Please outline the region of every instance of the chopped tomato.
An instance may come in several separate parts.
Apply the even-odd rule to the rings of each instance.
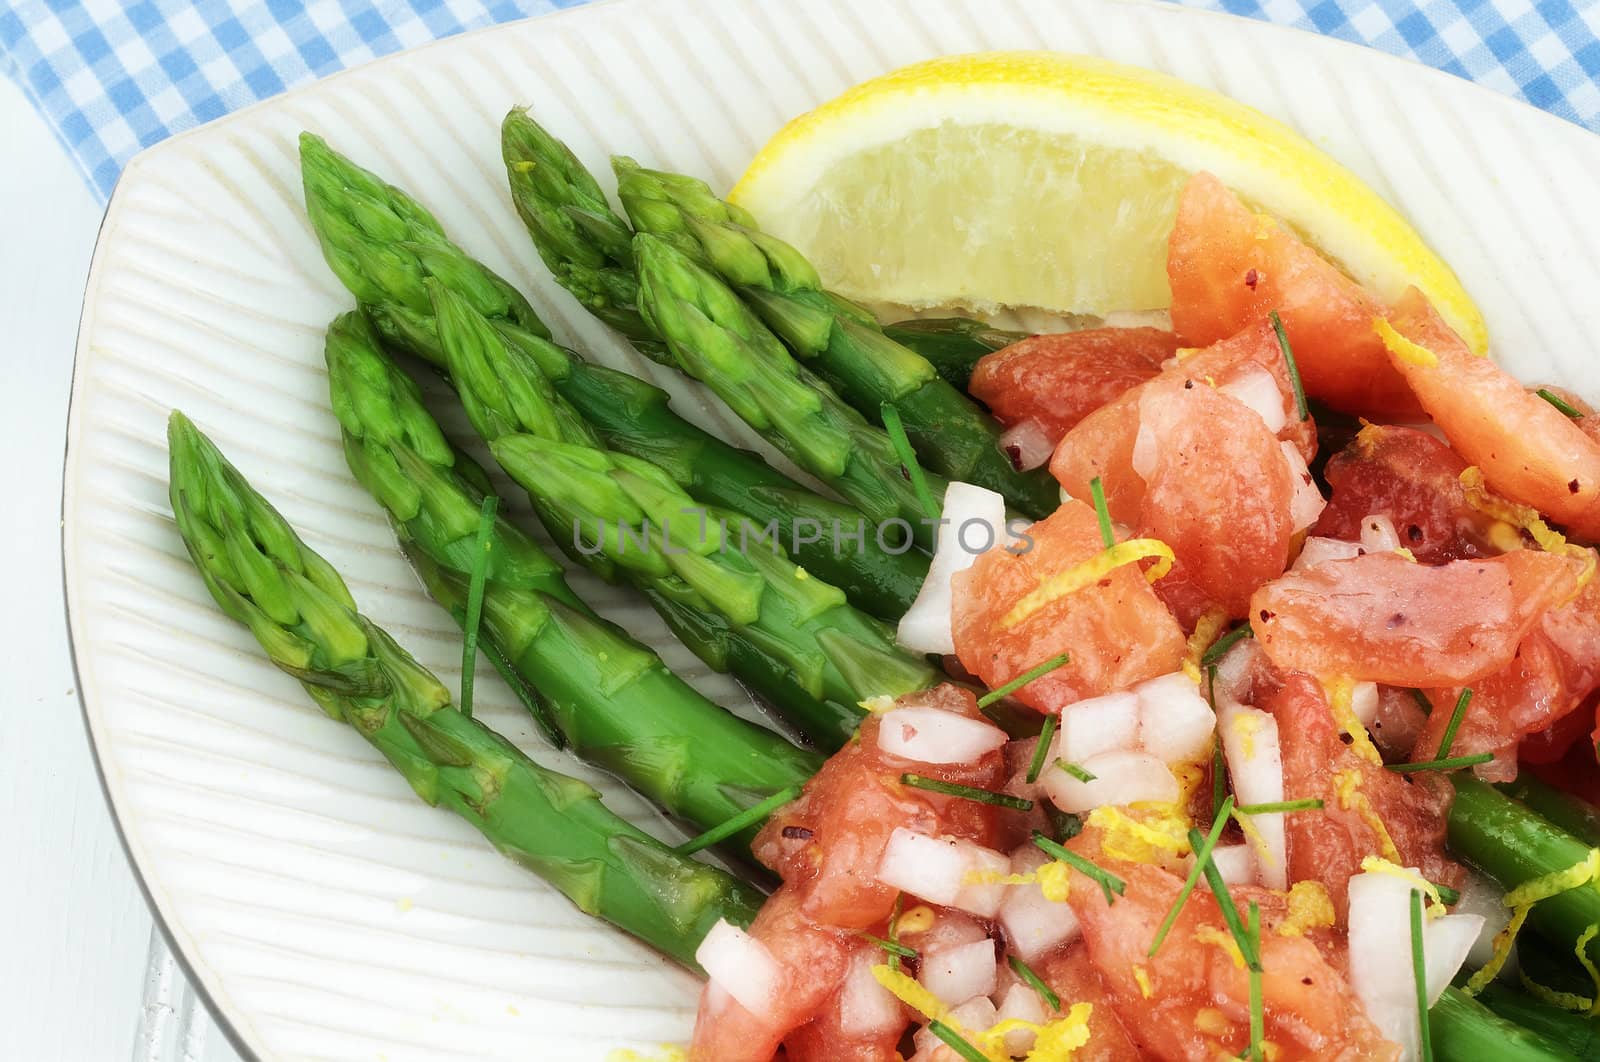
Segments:
[[[1383,346],[1370,328],[1381,307],[1371,295],[1279,224],[1250,210],[1211,173],[1198,173],[1184,186],[1169,244],[1168,268],[1174,329],[1185,344],[1205,347],[1278,310],[1286,330],[1307,394],[1343,411],[1373,416],[1414,414],[1417,406],[1402,378],[1390,367]]]
[[[1285,814],[1290,880],[1318,880],[1325,886],[1342,920],[1347,909],[1347,886],[1367,855],[1393,859],[1397,852],[1401,865],[1418,867],[1431,882],[1459,886],[1464,872],[1443,854],[1450,789],[1433,778],[1393,773],[1356,752],[1336,723],[1321,685],[1309,675],[1293,672],[1263,704],[1278,721],[1286,799],[1321,799],[1323,808]],[[1382,840],[1387,834],[1392,850]]]
[[[874,1032],[848,1031],[851,1017],[845,997],[848,990],[848,982],[834,991],[814,1018],[788,1035],[783,1041],[786,1062],[900,1062],[898,1047],[909,1021],[902,1022],[898,1027],[888,1026]],[[854,961],[860,963],[862,953],[879,950],[862,941]],[[875,956],[869,956],[868,961],[882,961],[880,952]]]
[[[1092,1008],[1088,1019],[1089,1041],[1073,1053],[1073,1062],[1140,1062],[1140,1052],[1117,1016],[1115,1007],[1098,970],[1085,947],[1076,944],[1053,953],[1035,965],[1035,971],[1060,998],[1064,1010],[1077,1003],[1089,1003]]]
[[[1058,597],[1019,621],[1007,624],[1008,613],[1053,576],[1072,570],[1104,550],[1096,515],[1090,506],[1073,500],[1027,530],[1033,545],[1021,554],[996,549],[983,554],[971,568],[955,576],[954,641],[961,663],[991,686],[998,686],[1063,651],[1071,654],[1067,664],[1022,687],[1014,696],[1041,711],[1056,712],[1075,701],[1129,687],[1140,681],[1178,669],[1185,653],[1184,634],[1146,581],[1138,563],[1114,568],[1094,583]]]
[[[886,922],[899,891],[878,881],[875,873],[891,834],[900,826],[927,834],[960,837],[989,847],[995,839],[997,809],[990,805],[903,785],[899,779],[908,770],[944,781],[997,790],[1007,780],[1003,751],[996,750],[972,764],[937,765],[916,763],[881,751],[877,739],[881,716],[864,720],[858,738],[832,757],[806,785],[801,796],[772,815],[754,843],[755,856],[785,880],[783,891],[794,896],[801,912],[814,922],[860,930]],[[974,717],[979,715],[974,694],[960,687],[948,684],[911,695],[916,704],[939,707]]]
[[[1265,653],[1278,669],[1420,688],[1469,684],[1508,665],[1522,640],[1550,607],[1575,593],[1580,562],[1568,557],[1529,550],[1491,558],[1454,561],[1438,566],[1419,565],[1393,552],[1369,554],[1290,572],[1257,591],[1250,603],[1250,622]]]
[[[1576,418],[1569,418],[1583,433],[1600,444],[1600,416],[1594,406],[1582,397],[1567,389],[1556,386],[1546,386],[1543,390],[1553,393],[1580,415]],[[1536,394],[1539,389],[1529,389]]]
[[[1425,409],[1467,461],[1481,468],[1491,490],[1533,507],[1588,541],[1600,540],[1600,444],[1549,403],[1525,390],[1521,384],[1486,358],[1475,357],[1414,287],[1395,306],[1388,320],[1404,338],[1432,353],[1438,364],[1430,364],[1390,351],[1391,363],[1404,376]]]
[[[1175,354],[1178,343],[1172,333],[1154,328],[1105,328],[1032,336],[987,355],[977,363],[968,389],[972,396],[987,405],[997,418],[1008,427],[1032,419],[1054,443],[1088,414],[1159,372],[1161,363]]]
[[[1332,489],[1331,498],[1314,529],[1315,535],[1352,541],[1359,540],[1363,519],[1374,514],[1390,517],[1402,543],[1421,563],[1432,564],[1500,552],[1488,546],[1490,530],[1495,521],[1470,505],[1458,477],[1469,466],[1442,441],[1422,431],[1406,427],[1366,425],[1351,444],[1328,461],[1324,475]]]

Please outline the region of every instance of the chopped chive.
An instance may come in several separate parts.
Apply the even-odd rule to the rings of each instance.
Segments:
[[[1051,741],[1058,723],[1058,716],[1054,714],[1048,714],[1045,718],[1025,779],[1030,784],[1037,782]]]
[[[1103,488],[1102,478],[1097,476],[1090,480],[1090,488],[1093,505],[1096,513],[1103,544],[1108,549],[1115,545],[1114,533]]]
[[[948,1025],[938,1020],[932,1020],[927,1027],[930,1031],[959,1055],[967,1062],[992,1062],[987,1056]]]
[[[905,473],[910,480],[921,504],[930,515],[937,517],[941,510],[934,497],[907,435],[898,409],[891,402],[884,402],[880,407],[881,418],[897,457]]]
[[[492,532],[499,501],[497,495],[489,494],[483,499],[476,536],[473,563],[470,575],[466,615],[461,686],[458,709],[463,716],[471,716],[479,631],[481,624],[482,602],[487,574]]]
[[[1174,924],[1183,906],[1196,886],[1205,866],[1209,863],[1213,851],[1233,809],[1233,797],[1227,796],[1215,817],[1210,831],[1200,846],[1194,849],[1195,861],[1177,898],[1158,930],[1147,953],[1147,957],[1154,957]]]
[[[1065,863],[1094,880],[1100,885],[1109,905],[1115,902],[1115,894],[1119,895],[1125,893],[1126,885],[1125,881],[1116,875],[1098,866],[1089,860],[1065,848],[1036,831],[1032,837],[1033,844],[1047,854],[1060,861]]]
[[[748,827],[767,818],[772,812],[801,795],[801,786],[788,787],[694,838],[676,847],[674,851],[679,854],[690,854],[719,843],[741,832]]]
[[[1535,391],[1538,396],[1553,406],[1566,416],[1572,419],[1582,419],[1585,415],[1558,395],[1544,387]]]
[[[1222,739],[1218,735],[1214,740],[1212,760],[1212,804],[1214,816],[1219,813],[1227,796],[1227,779]]]
[[[1309,419],[1309,411],[1301,379],[1289,341],[1277,310],[1269,312],[1269,318],[1285,361],[1290,379],[1300,421]]]
[[[903,773],[900,777],[901,783],[911,787],[1020,811],[1030,811],[1034,805],[1031,800],[979,788],[932,778],[912,773]]]
[[[1436,758],[1441,760],[1448,758],[1450,749],[1464,717],[1465,712],[1473,697],[1473,690],[1469,687],[1465,687],[1461,692],[1448,722],[1437,753]]]
[[[1070,659],[1070,652],[1063,652],[1026,671],[1020,675],[978,698],[978,704],[981,709],[1012,693],[1040,677],[1068,663]]]
[[[1460,892],[1446,885],[1434,883],[1434,887],[1439,894],[1440,901],[1446,905],[1453,906],[1460,901]]]
[[[1399,773],[1414,773],[1426,771],[1451,771],[1488,762],[1494,758],[1491,752],[1480,753],[1413,763],[1403,763],[1386,765],[1389,770]]]
[[[1250,1040],[1249,1055],[1256,1062],[1265,1062],[1264,998],[1262,970],[1259,961],[1249,970]],[[1250,900],[1248,906],[1248,916],[1249,920],[1248,935],[1253,948],[1259,954],[1261,936],[1259,907],[1256,901]]]
[[[887,928],[888,938],[891,942],[898,943],[899,923],[902,914],[905,894],[901,892],[896,895],[895,902],[890,916]],[[891,952],[887,963],[891,969],[898,971],[900,967],[900,956]]]
[[[1320,799],[1304,799],[1245,805],[1240,805],[1235,809],[1238,813],[1250,815],[1289,812],[1308,810],[1316,810],[1324,808],[1324,802]]]
[[[1080,765],[1058,758],[1053,762],[1056,766],[1075,779],[1084,783],[1096,781],[1095,775]]]
[[[1430,715],[1433,709],[1431,702],[1423,690],[1416,688],[1411,688],[1410,692],[1413,698],[1417,703],[1425,716]]]
[[[1253,630],[1249,623],[1245,623],[1235,628],[1211,645],[1201,657],[1200,664],[1204,667],[1214,667],[1228,651],[1241,640],[1254,637]]]
[[[1246,932],[1237,907],[1213,860],[1208,859],[1203,865],[1203,872],[1217,902],[1220,912],[1248,967],[1253,970],[1259,969],[1260,960],[1252,943]],[[1191,828],[1188,832],[1191,849],[1198,851],[1205,841],[1199,831]]]
[[[1430,1024],[1423,937],[1423,915],[1422,892],[1413,888],[1409,892],[1411,952],[1418,1010],[1420,1062],[1433,1062],[1433,1051]]]
[[[1054,1010],[1059,1012],[1061,1008],[1061,1000],[1057,993],[1053,990],[1021,959],[1015,955],[1008,955],[1007,960],[1014,972],[1037,993]]]
[[[1058,810],[1051,803],[1047,802],[1043,806],[1054,838],[1058,843],[1063,843],[1075,837],[1083,831],[1083,820],[1079,815]]]
[[[895,941],[883,938],[861,931],[856,935],[882,949],[893,957],[915,959],[920,955],[914,948],[900,944]]]

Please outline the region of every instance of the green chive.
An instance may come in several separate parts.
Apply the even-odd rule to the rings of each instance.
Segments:
[[[471,716],[479,630],[481,625],[482,601],[487,573],[492,534],[499,498],[491,493],[483,499],[475,542],[473,564],[470,575],[466,616],[461,685],[458,709],[463,716]]]
[[[1309,419],[1309,411],[1299,371],[1285,330],[1277,311],[1273,310],[1268,314],[1281,351],[1285,360],[1293,391],[1300,420],[1304,421]]]
[[[900,777],[901,783],[911,787],[1020,811],[1030,811],[1034,806],[1031,800],[956,783],[944,781],[912,773],[903,773]]]
[[[1090,488],[1093,505],[1096,513],[1103,544],[1108,549],[1115,545],[1114,533],[1104,493],[1101,477],[1096,476],[1090,482]]]
[[[1316,810],[1324,808],[1324,802],[1320,799],[1303,799],[1246,805],[1240,805],[1235,809],[1238,813],[1247,815],[1268,814],[1309,810]]]
[[[1087,783],[1096,780],[1096,775],[1079,765],[1057,758],[1053,764],[1070,776],[1081,782]]]
[[[1119,895],[1125,893],[1126,885],[1124,880],[1081,856],[1052,841],[1037,831],[1032,834],[1032,843],[1047,854],[1060,861],[1065,863],[1094,880],[1100,885],[1105,895],[1108,905],[1115,902],[1115,894]]]
[[[1261,968],[1259,961],[1249,970],[1250,1016],[1250,1057],[1257,1062],[1265,1062],[1264,1000]],[[1249,928],[1248,934],[1253,947],[1258,955],[1261,936],[1259,907],[1255,900],[1251,900],[1248,905]]]
[[[940,1021],[934,1020],[926,1027],[967,1062],[992,1062],[989,1058],[952,1028]]]
[[[910,481],[924,509],[933,517],[938,517],[941,510],[934,497],[907,435],[898,409],[891,402],[884,402],[880,407],[881,418],[897,457]]]
[[[898,942],[878,937],[863,931],[856,934],[862,938],[887,952],[893,957],[900,958],[917,959],[919,954],[915,949],[898,943]]]
[[[1037,993],[1054,1010],[1059,1012],[1061,1008],[1061,1001],[1057,993],[1053,990],[1021,959],[1014,955],[1008,955],[1008,963],[1015,973]]]
[[[1226,796],[1208,834],[1200,846],[1194,849],[1195,862],[1188,875],[1182,890],[1160,926],[1147,953],[1148,957],[1154,957],[1174,924],[1183,906],[1196,886],[1205,866],[1210,862],[1213,851],[1227,822],[1233,807],[1233,796]]]
[[[1430,1024],[1423,937],[1423,897],[1419,890],[1413,889],[1409,891],[1411,949],[1418,1010],[1420,1058],[1421,1062],[1433,1062],[1433,1051]]]
[[[1054,714],[1047,714],[1045,718],[1025,779],[1030,784],[1037,782],[1051,741],[1058,723],[1058,716]]]
[[[1260,966],[1260,960],[1241,920],[1239,912],[1218,869],[1213,860],[1208,859],[1203,865],[1203,872],[1219,907],[1220,912],[1248,967],[1257,971]],[[1197,851],[1206,842],[1199,831],[1191,828],[1188,832],[1191,849]]]
[[[1424,691],[1413,687],[1410,692],[1424,714],[1426,716],[1431,714],[1433,707],[1431,702]]]
[[[1059,844],[1068,841],[1080,834],[1083,828],[1083,820],[1079,815],[1060,811],[1047,801],[1043,806],[1050,825],[1053,837]]]
[[[1245,623],[1235,628],[1218,640],[1205,651],[1201,658],[1200,663],[1202,667],[1214,667],[1228,651],[1241,640],[1254,637],[1253,630],[1249,624]]]
[[[676,847],[674,851],[680,854],[690,854],[719,843],[741,832],[748,827],[767,818],[772,812],[801,795],[801,787],[797,785],[786,788],[696,837]]]
[[[1488,762],[1494,758],[1492,753],[1485,752],[1476,754],[1412,763],[1390,764],[1387,769],[1399,773],[1413,773],[1427,771],[1451,771]]]
[[[1460,898],[1460,893],[1456,890],[1446,885],[1434,883],[1434,888],[1439,894],[1441,902],[1449,906],[1453,906],[1459,902]]]
[[[978,704],[981,709],[1012,693],[1040,677],[1068,663],[1070,659],[1070,652],[1064,652],[1030,669],[1022,674],[978,698]]]
[[[1582,419],[1584,414],[1569,403],[1553,392],[1545,388],[1540,388],[1535,392],[1538,396],[1546,401],[1566,416],[1572,419]]]
[[[887,927],[888,939],[892,942],[898,943],[899,922],[902,913],[905,893],[901,892],[897,894]],[[900,956],[891,952],[887,963],[891,969],[898,971],[900,967]]]
[[[1465,712],[1473,697],[1473,690],[1469,686],[1461,691],[1440,743],[1436,758],[1442,760],[1448,758],[1455,737],[1464,717]]]

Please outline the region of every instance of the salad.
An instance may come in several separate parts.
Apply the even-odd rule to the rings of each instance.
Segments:
[[[385,510],[423,585],[464,629],[464,678],[457,698],[358,608],[344,583],[181,412],[169,422],[172,511],[210,592],[329,715],[356,727],[430,804],[446,806],[580,907],[707,977],[685,1057],[701,1062],[1509,1058],[1600,1056],[1600,820],[1596,738],[1600,738],[1600,416],[1576,393],[1517,382],[1472,347],[1418,287],[1386,300],[1204,169],[1183,178],[1164,248],[1171,307],[1044,334],[1008,331],[974,318],[917,318],[890,325],[829,288],[809,258],[697,179],[614,159],[620,214],[570,149],[520,109],[501,126],[508,188],[539,256],[562,287],[653,362],[699,381],[799,471],[793,475],[679,417],[652,384],[560,345],[524,295],[453,243],[425,206],[307,132],[299,143],[307,209],[327,262],[357,302],[327,329],[328,386],[350,472]],[[472,716],[473,667],[480,649],[553,744],[610,771],[699,834],[672,847],[611,813],[587,785],[538,764]],[[737,678],[771,708],[774,728],[747,722],[711,702],[574,593],[552,550],[645,598],[697,657]],[[492,459],[530,497],[542,536],[503,516],[485,470],[444,434],[402,358],[443,374]]]

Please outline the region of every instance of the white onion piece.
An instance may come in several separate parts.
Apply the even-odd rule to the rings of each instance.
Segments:
[[[738,927],[719,919],[696,949],[695,958],[713,983],[724,990],[746,1010],[756,1015],[767,1014],[774,1004],[784,980],[782,967],[763,944]]]
[[[980,996],[950,1010],[949,1017],[953,1023],[975,1035],[986,1031],[997,1022],[997,1012],[992,1000]],[[914,1034],[913,1041],[917,1053],[907,1062],[959,1062],[958,1056],[924,1025]]]
[[[987,884],[970,881],[963,886],[950,906],[987,919],[993,919],[997,914],[1009,887],[1001,884]],[[1005,875],[1010,872],[1010,861],[1005,854],[981,846],[971,845],[969,856],[971,863],[969,874],[976,876]]]
[[[985,721],[938,708],[911,706],[893,709],[883,714],[877,738],[879,749],[891,755],[928,764],[948,764],[969,763],[1003,746],[1009,739],[1005,732]]]
[[[1279,443],[1289,470],[1290,477],[1294,490],[1290,503],[1291,527],[1296,532],[1308,528],[1316,522],[1327,503],[1309,470],[1301,453],[1294,444],[1285,441]]]
[[[1211,860],[1217,868],[1222,879],[1228,885],[1247,885],[1256,883],[1255,859],[1249,843],[1236,843],[1225,845],[1219,845],[1212,850]]]
[[[1170,309],[1147,309],[1145,310],[1117,310],[1108,312],[1102,319],[1105,328],[1154,328],[1166,331],[1172,331],[1172,322]]]
[[[1491,960],[1494,950],[1494,938],[1510,921],[1511,911],[1504,904],[1504,891],[1493,879],[1470,870],[1461,888],[1459,901],[1452,909],[1453,913],[1478,915],[1484,919],[1480,932],[1469,952],[1467,962],[1474,967],[1482,967]],[[1509,960],[1506,967],[1511,967]]]
[[[1352,559],[1361,555],[1363,551],[1359,544],[1338,539],[1313,536],[1306,539],[1300,553],[1292,567],[1296,571],[1308,569],[1330,561]]]
[[[999,437],[999,446],[1019,470],[1026,471],[1040,468],[1049,461],[1059,440],[1051,437],[1037,420],[1028,418],[1005,430]]]
[[[1134,472],[1146,481],[1156,468],[1157,460],[1157,442],[1153,431],[1141,421],[1137,431],[1131,454],[1131,462]]]
[[[1080,931],[1080,922],[1068,903],[1048,900],[1037,883],[1007,887],[999,912],[999,921],[1005,933],[1009,949],[1028,962],[1076,938]],[[1050,860],[1035,846],[1028,844],[1017,849],[1011,855],[1011,873],[1030,874]]]
[[[1373,682],[1361,682],[1354,685],[1351,696],[1351,708],[1364,727],[1370,728],[1378,715],[1380,700],[1378,686]]]
[[[1227,383],[1218,388],[1221,393],[1226,394],[1240,402],[1258,414],[1272,435],[1277,435],[1287,423],[1287,414],[1284,397],[1275,377],[1265,369],[1252,364]]]
[[[997,985],[996,948],[993,939],[986,939],[922,955],[918,979],[921,984],[947,1005],[956,1006],[978,996],[992,995]]]
[[[1139,743],[1143,750],[1168,764],[1199,761],[1210,752],[1215,724],[1215,714],[1195,683],[1184,673],[1176,672],[1139,683],[1132,691],[1138,701],[1139,721]]]
[[[996,1024],[1009,1020],[1018,1020],[1042,1027],[1049,1019],[1044,1003],[1035,990],[1026,984],[1018,982],[1013,984],[1005,991],[997,1008]],[[1037,1034],[1029,1028],[1016,1028],[1006,1034],[1003,1042],[1006,1054],[1013,1057],[1021,1057],[1033,1049]]]
[[[1255,665],[1263,652],[1258,641],[1253,638],[1242,638],[1218,661],[1215,688],[1219,706],[1226,700],[1237,702],[1248,700],[1252,686],[1251,676]]]
[[[1094,781],[1082,782],[1054,764],[1040,776],[1044,790],[1059,809],[1074,814],[1087,812],[1104,805],[1127,805],[1140,802],[1176,802],[1180,794],[1179,784],[1167,766],[1159,759],[1147,753],[1123,750],[1116,750],[1073,762],[1094,777]]]
[[[905,1019],[900,1000],[879,983],[870,970],[880,959],[876,949],[860,951],[853,957],[841,990],[840,1005],[840,1029],[849,1038],[866,1038],[904,1027]]]
[[[897,639],[902,646],[917,652],[949,654],[955,652],[952,625],[953,590],[951,582],[954,575],[970,567],[981,553],[983,545],[1004,545],[1010,541],[1006,528],[1005,501],[998,493],[967,483],[952,480],[946,488],[941,515],[943,521],[927,576],[913,604],[902,618],[897,629]]]
[[[1381,1034],[1401,1047],[1402,1060],[1416,1059],[1419,1039],[1415,970],[1411,959],[1410,882],[1392,873],[1368,872],[1354,876],[1349,883],[1349,948],[1350,984]],[[1466,958],[1482,924],[1481,915],[1448,915],[1424,921],[1422,939],[1429,1005],[1435,1002]]]
[[[1218,707],[1218,722],[1228,769],[1239,804],[1277,803],[1284,800],[1284,783],[1277,721],[1269,714],[1224,698]],[[1283,890],[1288,887],[1286,831],[1283,812],[1248,816],[1260,838],[1260,843],[1249,843],[1256,866],[1256,876],[1266,887]]]
[[[1360,537],[1362,547],[1369,553],[1389,552],[1399,548],[1401,544],[1398,534],[1391,519],[1385,514],[1369,514],[1362,519]]]
[[[967,883],[967,875],[991,872],[1003,874],[1009,871],[1009,859],[1003,854],[961,839],[927,836],[899,826],[892,834],[879,863],[877,877],[879,881],[929,902],[967,911],[989,919],[997,913],[1006,886]]]
[[[1139,705],[1137,696],[1129,692],[1119,692],[1079,701],[1064,707],[1060,713],[1055,747],[1049,755],[1050,762],[1059,757],[1075,762],[1109,751],[1135,748],[1138,739]]]

